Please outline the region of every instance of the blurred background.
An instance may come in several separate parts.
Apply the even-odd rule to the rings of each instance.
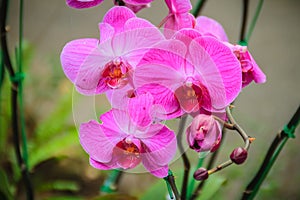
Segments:
[[[76,110],[76,116],[91,116],[91,111],[86,99],[73,91],[73,87],[64,75],[60,63],[60,53],[65,44],[72,40],[80,38],[99,38],[98,24],[102,19],[105,12],[114,5],[111,0],[106,0],[99,6],[84,10],[77,10],[67,7],[64,0],[41,1],[37,0],[26,0],[24,4],[24,38],[26,42],[24,46],[24,62],[26,75],[24,89],[26,124],[29,137],[29,163],[35,188],[37,199],[89,199],[98,195],[100,186],[107,176],[107,172],[103,172],[92,168],[88,162],[88,157],[79,144],[72,110]],[[267,76],[267,82],[261,85],[251,84],[241,92],[235,103],[234,115],[236,119],[249,135],[256,138],[251,146],[247,162],[239,166],[232,166],[213,175],[221,181],[221,186],[211,199],[240,199],[243,191],[258,169],[269,146],[275,136],[289,120],[299,106],[300,98],[299,36],[300,26],[300,0],[265,0],[262,10],[248,46],[251,53],[261,68]],[[267,199],[278,200],[284,199],[295,200],[300,199],[300,156],[299,152],[300,138],[299,129],[296,129],[296,139],[290,139],[287,143],[270,173],[264,182],[256,198],[263,200]],[[231,43],[238,43],[241,24],[242,6],[242,0],[208,0],[202,10],[201,14],[215,19],[222,24]],[[20,174],[15,166],[16,162],[12,146],[11,130],[9,118],[9,108],[5,108],[1,114],[1,127],[0,160],[1,168],[8,174],[6,178],[8,183],[22,185],[18,181]],[[158,198],[150,187],[152,183],[163,182],[146,173],[141,174],[125,173],[120,180],[119,191],[130,199],[149,199],[152,193],[156,199],[165,199],[166,194]],[[9,26],[8,41],[12,55],[18,40],[18,1],[11,1],[8,22]],[[137,15],[147,19],[157,26],[166,15],[168,11],[162,0],[155,0],[151,8],[140,11]],[[230,132],[226,135],[221,152],[217,162],[224,162],[234,148],[242,145],[242,141],[237,135]],[[104,96],[101,95],[92,100],[96,109],[92,115],[97,116],[109,110],[109,105]],[[9,104],[9,84],[7,80],[1,98],[1,102],[4,106]],[[18,199],[24,199],[24,193],[22,186],[18,187],[9,186],[10,191],[17,194]],[[170,167],[175,171],[179,171],[183,168],[181,159],[176,159]],[[250,0],[249,21],[254,14],[258,0]],[[189,155],[194,161],[198,157],[195,153],[189,151]],[[176,127],[176,121],[170,125]],[[191,3],[195,5],[195,0]]]

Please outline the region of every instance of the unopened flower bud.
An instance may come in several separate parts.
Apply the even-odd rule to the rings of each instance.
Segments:
[[[242,164],[247,158],[247,154],[248,154],[246,149],[242,148],[243,147],[239,147],[235,149],[234,149],[232,153],[230,155],[230,159],[236,164]]]
[[[222,134],[222,130],[221,126],[218,121],[216,121],[212,115],[200,114],[195,117],[190,125],[187,129],[186,134],[187,132],[187,141],[191,149],[195,150],[196,152],[200,152],[215,151],[218,147],[221,140]]]
[[[193,175],[194,179],[200,181],[205,180],[207,179],[209,175],[208,176],[208,171],[204,168],[200,168],[196,170]]]

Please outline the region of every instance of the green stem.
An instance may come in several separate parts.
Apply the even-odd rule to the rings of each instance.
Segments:
[[[198,16],[206,1],[207,0],[198,0],[198,1],[191,13],[192,13],[193,16],[196,17]]]
[[[122,171],[115,169],[117,170],[112,170],[108,177],[107,178],[102,186],[101,185],[100,191],[104,193],[111,193],[116,191],[117,189],[118,184],[123,173],[122,172]]]
[[[251,21],[250,26],[245,37],[245,42],[248,43],[251,36],[253,32],[253,31],[258,19],[258,17],[262,9],[262,7],[264,0],[260,0],[256,8],[255,14]]]
[[[188,198],[186,199],[190,199],[191,198],[195,183],[196,182],[194,178],[193,177],[190,181],[188,189],[187,196]],[[202,167],[202,166],[204,162],[205,157],[200,157],[202,158],[199,158],[196,168],[196,170],[201,167]]]
[[[6,68],[10,76],[11,80],[11,111],[12,113],[11,118],[13,137],[13,142],[17,160],[19,166],[22,174],[22,179],[24,182],[27,198],[29,200],[33,200],[34,198],[33,188],[31,182],[28,170],[21,153],[20,147],[19,134],[19,121],[20,119],[18,115],[19,114],[18,103],[18,94],[19,88],[20,78],[22,78],[19,73],[15,73],[11,61],[8,49],[7,40],[6,22],[8,11],[8,6],[9,0],[2,0],[0,7],[0,32],[1,48],[3,57],[3,61]]]
[[[182,144],[182,138],[185,125],[187,118],[187,114],[180,119],[180,120],[177,137],[177,142],[178,148],[182,156],[181,157],[183,161],[184,167],[184,173],[181,190],[181,199],[184,200],[186,199],[188,182],[189,176],[190,167],[190,163],[186,153],[185,152],[185,151]]]
[[[254,198],[258,191],[262,183],[266,177],[273,165],[276,159],[284,146],[286,142],[289,138],[294,138],[294,132],[300,121],[300,105],[292,118],[289,122],[284,128],[275,138],[272,143],[270,147],[260,168],[255,176],[248,185],[244,192],[242,199],[243,200],[251,200]]]
[[[247,42],[245,36],[247,23],[248,11],[249,4],[249,0],[243,0],[243,11],[242,24],[240,34],[239,44],[247,46]]]
[[[27,141],[26,132],[25,125],[26,127],[25,120],[24,108],[23,97],[23,79],[20,79],[19,84],[19,103],[20,109],[19,107],[20,113],[20,124],[21,128],[22,146],[22,152],[23,158],[27,167],[28,167],[28,152]],[[20,0],[19,17],[19,39],[18,58],[18,72],[19,74],[23,74],[23,48],[23,9],[24,7],[23,0]]]

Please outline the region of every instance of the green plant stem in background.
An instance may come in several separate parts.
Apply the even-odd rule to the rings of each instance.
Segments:
[[[166,181],[167,181],[168,188],[168,192],[170,192],[169,189],[170,186],[172,190],[174,195],[176,200],[181,200],[180,195],[177,188],[173,174],[171,170],[168,171],[168,176],[163,179]],[[170,195],[171,199],[173,196],[173,195]]]
[[[191,198],[195,183],[196,182],[194,178],[192,178],[189,183],[188,186],[187,200],[188,199],[190,199]],[[196,170],[201,167],[202,167],[205,157],[200,157],[202,158],[199,158],[196,168]]]
[[[177,139],[177,143],[180,154],[183,161],[184,167],[184,174],[181,189],[181,200],[185,200],[186,198],[187,192],[188,182],[190,167],[190,162],[184,149],[182,143],[182,138],[185,126],[185,125],[187,118],[187,114],[180,119],[178,130]]]
[[[276,136],[271,145],[259,170],[255,176],[252,180],[248,185],[244,192],[243,197],[242,195],[242,200],[251,200],[254,198],[258,191],[262,183],[266,177],[273,165],[276,160],[276,159],[289,138],[295,138],[294,133],[296,128],[299,124],[300,120],[300,105],[292,118],[286,126],[284,126],[283,130]]]
[[[248,7],[249,2],[248,0],[244,0],[243,7],[243,15],[242,26],[240,34],[239,44],[243,46],[248,46],[248,43],[251,36],[256,25],[259,15],[261,11],[264,0],[260,0],[256,8],[256,9],[255,13],[250,23],[250,28],[249,26],[248,30],[246,34],[246,30]]]
[[[193,16],[196,17],[198,16],[206,1],[207,0],[198,0],[197,4],[194,6],[194,8],[191,13],[192,13]]]
[[[112,170],[107,178],[103,184],[100,189],[101,193],[112,193],[116,191],[117,189],[117,187],[123,173],[122,172],[122,171],[115,169],[117,170]]]
[[[13,68],[9,54],[7,43],[6,21],[7,17],[8,6],[9,0],[2,0],[0,7],[0,25],[1,47],[4,64],[10,76],[11,82],[11,93],[12,121],[11,119],[12,124],[13,138],[14,147],[17,159],[17,162],[20,168],[22,175],[22,179],[24,182],[26,194],[28,200],[33,200],[34,198],[33,190],[27,166],[22,157],[20,148],[19,133],[19,125],[20,121],[18,114],[19,114],[18,103],[18,98],[19,84],[22,77],[20,73],[15,73]]]
[[[223,126],[222,133],[222,138],[220,146],[212,155],[210,158],[206,167],[206,169],[211,169],[215,163],[215,162],[220,151],[222,145],[224,141],[226,130],[225,126],[224,128]],[[199,195],[201,191],[202,188],[204,187],[206,180],[204,180],[200,182],[194,191],[190,198],[190,200],[192,200],[196,199]]]
[[[264,0],[260,0],[256,8],[255,14],[252,20],[251,21],[250,26],[247,33],[245,37],[245,41],[248,43],[249,40],[255,27],[257,21],[262,8],[262,6],[264,2]]]
[[[22,146],[22,152],[23,158],[27,167],[29,166],[28,163],[28,152],[27,143],[26,130],[25,125],[26,127],[25,120],[24,108],[23,97],[23,77],[22,77],[19,82],[19,88],[18,86],[19,91],[18,96],[19,94],[19,100],[20,124],[21,128]],[[19,17],[19,44],[17,60],[18,68],[18,74],[23,75],[23,28],[23,6],[24,8],[23,0],[20,0]]]
[[[242,20],[242,24],[240,34],[239,44],[247,46],[247,42],[248,42],[245,37],[246,33],[247,21],[248,16],[249,0],[243,0],[243,9]]]

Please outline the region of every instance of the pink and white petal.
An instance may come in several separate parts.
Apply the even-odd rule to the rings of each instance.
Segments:
[[[97,88],[102,77],[102,72],[105,66],[112,58],[111,56],[103,55],[103,51],[105,48],[103,49],[99,47],[97,49],[93,50],[90,54],[85,60],[81,66],[79,71],[78,72],[77,77],[75,81],[75,85],[78,91],[82,93],[88,95],[102,93],[106,91],[97,90]],[[103,88],[103,85],[100,85],[100,88]],[[101,45],[101,47],[103,46],[105,45]]]
[[[166,87],[162,85],[158,84],[153,84],[149,83],[151,84],[144,85],[136,90],[138,94],[143,94],[149,92],[154,98],[153,104],[156,105],[154,110],[152,111],[152,115],[154,119],[160,120],[173,119],[182,115],[183,114],[180,108],[179,102],[177,100],[174,95],[173,91]]]
[[[106,95],[108,99],[111,104],[112,108],[113,108],[126,111],[127,110],[129,99],[136,95],[134,93],[134,88],[129,84],[128,84],[122,88],[113,90],[110,90],[106,92]]]
[[[123,0],[124,2],[129,4],[136,5],[142,5],[147,4],[152,2],[154,0]]]
[[[96,6],[104,1],[102,0],[66,0],[67,5],[73,8],[79,9],[88,8]]]
[[[81,66],[87,58],[87,57],[91,55],[98,46],[99,41],[100,40],[91,38],[88,38],[84,39],[80,39],[74,40],[66,44],[63,49],[60,56],[61,62],[65,75],[74,83],[75,81]]]
[[[101,22],[102,23],[99,23],[100,39],[100,43],[102,43],[108,40],[111,40],[115,32],[113,27],[110,24]]]
[[[116,55],[123,55],[133,50],[137,50],[143,48],[149,48],[155,44],[163,40],[164,38],[162,34],[160,32],[156,27],[147,27],[143,28],[139,28],[129,29],[114,36],[112,46],[114,51]],[[140,22],[142,21],[138,20],[136,20]]]
[[[174,132],[169,129],[165,126],[161,126],[161,129],[154,135],[153,136],[152,130],[149,129],[149,137],[147,138],[141,138],[142,143],[145,145],[144,149],[145,153],[141,155],[143,156],[143,161],[145,159],[149,161],[153,162],[159,166],[163,166],[168,164],[172,159],[174,156],[176,152],[177,144],[176,138]]]
[[[202,74],[206,79],[207,83],[214,83],[215,89],[212,88],[210,92],[211,95],[215,94],[215,92],[221,92],[222,89],[225,90],[226,96],[226,103],[227,105],[233,101],[238,95],[241,90],[242,80],[242,75],[240,63],[232,52],[227,46],[220,42],[216,39],[211,37],[203,37],[195,39],[195,42],[191,43],[190,50],[192,59],[195,58],[194,60],[197,68]],[[201,56],[199,58],[199,51],[201,52]],[[220,84],[222,82],[221,86],[216,86]],[[209,87],[206,89],[210,90],[211,88]]]
[[[265,83],[266,81],[266,75],[264,73],[257,64],[250,53],[249,51],[250,60],[252,61],[253,69],[253,78],[256,83]]]
[[[116,6],[112,8],[105,14],[105,15],[102,22],[110,24],[115,30],[116,33],[123,31],[124,25],[128,19],[135,17],[136,17],[134,13],[128,8],[121,6]]]
[[[186,28],[182,29],[178,31],[174,34],[173,38],[178,40],[182,42],[187,46],[189,46],[189,45],[193,39],[198,38],[196,37],[200,37],[202,36],[200,32],[194,29],[189,28]]]
[[[153,161],[145,159],[143,159],[142,162],[144,166],[150,173],[159,178],[163,178],[167,176],[168,176],[168,169],[169,169],[168,165],[163,166],[155,165],[157,164]]]
[[[153,63],[154,64],[145,64],[141,66],[138,66],[134,73],[133,81],[136,88],[141,87],[150,83],[155,84],[159,84],[173,91],[184,81],[184,75],[178,71],[170,67],[164,66],[166,65],[161,65]]]
[[[97,121],[93,120],[92,120],[87,123],[85,123],[81,124],[79,132],[79,136],[80,142],[85,151],[92,157],[99,162],[103,162],[106,163],[110,161],[112,159],[113,149],[115,146],[115,144],[120,140],[116,137],[107,137],[100,125]]]
[[[192,8],[192,6],[190,0],[165,0],[166,3],[171,13],[185,13],[189,12]]]
[[[153,100],[154,100],[151,94],[149,93],[143,93],[145,94],[136,95],[138,96],[129,99],[128,110],[129,115],[131,120],[136,126],[145,127],[149,126],[152,122],[151,113],[151,109],[153,104]]]
[[[160,32],[159,29],[150,22],[146,20],[141,18],[135,17],[136,18],[132,18],[128,19],[124,25],[124,31],[127,31],[135,29],[151,28],[155,28],[156,32],[159,33],[160,33],[161,37],[163,37]]]
[[[211,36],[215,37],[219,40],[221,41],[228,42],[228,38],[225,31],[220,23],[213,19],[205,16],[201,16],[196,18],[196,24],[195,29],[199,31],[202,34],[207,36]]]
[[[118,168],[118,166],[112,162],[105,163],[99,162],[91,157],[89,159],[90,165],[97,169],[104,170],[109,170]]]
[[[143,4],[137,5],[133,4],[125,3],[125,6],[132,10],[135,14],[136,13],[145,8],[147,8],[151,7],[151,6],[150,2],[149,4]]]
[[[111,109],[111,110],[107,112],[100,116],[100,120],[102,121],[101,127],[103,131],[107,138],[112,138],[114,137],[119,139],[115,141],[120,141],[124,139],[127,135],[125,131],[121,128],[128,125],[129,124],[128,113],[127,115],[125,111],[123,111],[115,109]],[[115,145],[118,143],[114,143]]]

